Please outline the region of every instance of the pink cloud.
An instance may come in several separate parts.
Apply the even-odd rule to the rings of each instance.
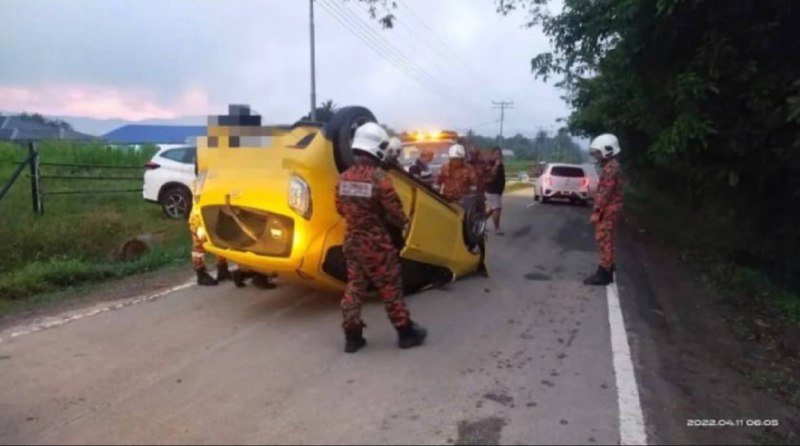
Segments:
[[[207,115],[213,108],[206,91],[200,88],[189,88],[175,101],[168,104],[160,103],[153,92],[145,89],[123,89],[110,87],[89,85],[63,85],[49,84],[36,87],[0,85],[0,107],[10,111],[20,111],[35,112],[47,115],[66,116],[79,116],[103,119],[115,119],[138,120],[153,118],[167,119],[183,115]]]

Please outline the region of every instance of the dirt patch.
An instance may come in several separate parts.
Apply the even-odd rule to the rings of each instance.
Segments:
[[[553,279],[549,276],[541,273],[533,272],[534,273],[529,273],[524,275],[525,279],[529,280],[540,281],[548,281]]]
[[[475,422],[463,421],[459,422],[458,427],[458,437],[456,441],[457,445],[499,445],[502,430],[507,424],[506,420],[496,417],[490,417]]]
[[[793,375],[782,375],[791,380],[800,379],[800,367],[795,358],[775,356],[768,346],[755,339],[749,340],[736,335],[739,328],[735,323],[741,315],[718,294],[710,291],[698,280],[700,273],[690,265],[681,261],[678,251],[624,225],[620,233],[618,285],[634,359],[638,365],[642,401],[652,443],[702,444],[796,443],[799,439],[800,412],[790,399],[769,391],[769,371],[777,366],[793,370]],[[688,427],[695,420],[731,420],[746,423],[750,420],[778,420],[778,427]]]

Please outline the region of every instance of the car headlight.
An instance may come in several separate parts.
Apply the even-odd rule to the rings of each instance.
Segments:
[[[205,231],[203,227],[204,226],[199,226],[196,230],[195,234],[198,240],[203,241],[205,241],[206,235]]]
[[[293,175],[290,179],[289,187],[288,204],[290,208],[304,218],[309,219],[312,212],[312,207],[310,189],[307,183],[301,178],[299,176]]]

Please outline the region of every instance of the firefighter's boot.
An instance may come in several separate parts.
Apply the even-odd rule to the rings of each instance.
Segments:
[[[346,342],[344,351],[347,353],[354,353],[366,346],[367,342],[363,335],[363,328],[359,328],[355,329],[345,329],[345,338]]]
[[[397,328],[398,336],[398,347],[402,349],[406,349],[421,345],[427,337],[427,330],[421,326],[410,320],[407,325],[403,327]]]
[[[240,288],[246,286],[245,280],[253,276],[251,273],[244,271],[239,268],[235,270],[231,273],[233,281],[236,287]]]
[[[218,285],[218,281],[209,275],[207,271],[204,269],[196,272],[197,276],[197,284],[203,286],[213,286]]]
[[[277,287],[272,281],[270,276],[259,273],[254,273],[252,280],[252,284],[257,287],[263,289],[273,289]]]
[[[600,266],[595,274],[584,280],[584,284],[587,285],[605,286],[611,284],[613,281],[613,274],[611,268],[605,268]]]
[[[232,275],[230,271],[227,263],[220,263],[217,267],[217,276],[216,280],[219,282],[227,281],[232,279]]]

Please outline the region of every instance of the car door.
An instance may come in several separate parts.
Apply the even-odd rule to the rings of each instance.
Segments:
[[[162,163],[164,182],[177,182],[182,184],[191,189],[195,174],[194,168],[196,157],[196,150],[193,146],[180,148],[170,149],[163,152],[160,157],[165,160]]]
[[[405,258],[425,263],[441,265],[447,264],[451,259],[457,243],[463,243],[461,236],[461,216],[454,206],[450,206],[444,199],[429,191],[422,185],[413,180],[407,173],[393,170],[390,175],[394,186],[403,203],[404,210],[409,218],[410,222],[401,256]]]

